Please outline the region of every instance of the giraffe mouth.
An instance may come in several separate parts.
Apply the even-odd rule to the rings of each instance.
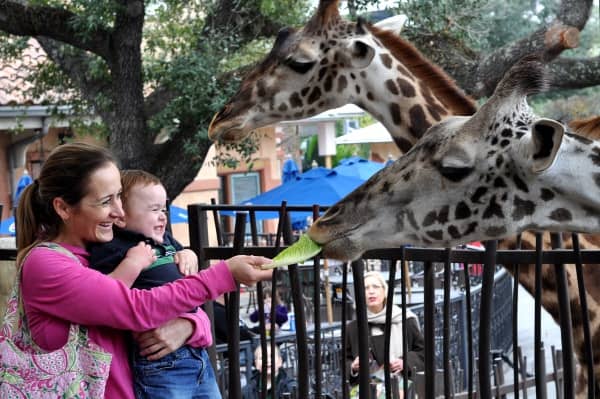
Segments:
[[[326,230],[321,227],[318,222],[316,223],[309,229],[308,234],[313,240],[322,245],[322,254],[327,258],[345,261],[349,261],[354,260],[360,257],[364,251],[358,241],[351,237],[351,233],[360,227],[360,225],[354,226],[339,236],[329,236]]]

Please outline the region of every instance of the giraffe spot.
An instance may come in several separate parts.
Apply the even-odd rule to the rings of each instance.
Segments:
[[[593,175],[593,179],[596,185],[600,187],[600,173],[594,173]]]
[[[391,183],[386,181],[386,182],[383,183],[381,191],[384,193],[386,193],[390,192],[392,186]]]
[[[453,225],[449,225],[447,230],[449,235],[454,239],[458,239],[462,236],[461,235],[457,227]]]
[[[324,85],[323,87],[325,92],[330,92],[333,86],[333,79],[331,75],[328,75],[325,80]]]
[[[509,138],[513,136],[513,134],[512,130],[508,129],[503,129],[501,133],[501,136],[507,138]]]
[[[366,79],[367,77],[367,75],[365,71],[361,71],[360,74],[360,75],[362,79]]]
[[[485,234],[490,237],[500,237],[506,234],[507,231],[505,226],[490,226],[485,230]]]
[[[491,145],[496,146],[498,142],[498,138],[494,136],[491,141]]]
[[[481,186],[482,187],[477,188],[475,192],[471,197],[471,202],[476,203],[480,203],[481,198],[487,193],[488,189],[489,188],[485,187]]]
[[[281,112],[283,112],[287,111],[288,108],[286,104],[284,103],[282,103],[278,108],[278,110]]]
[[[419,228],[415,217],[413,212],[410,210],[405,211],[407,212],[408,220],[411,225],[413,229],[418,230]]]
[[[399,125],[401,124],[401,115],[400,106],[396,103],[390,103],[389,107],[392,118],[394,124]]]
[[[542,188],[541,191],[541,196],[542,200],[547,201],[549,201],[555,197],[555,195],[552,191],[552,190],[546,188]]]
[[[263,98],[261,97],[265,97],[266,93],[264,82],[261,78],[257,83],[257,96]]]
[[[386,68],[391,69],[393,61],[390,55],[386,53],[380,55],[380,58],[383,64]]]
[[[570,211],[564,208],[558,208],[554,210],[553,210],[550,215],[550,219],[560,222],[563,222],[572,220],[572,215]]]
[[[525,134],[525,132],[517,131],[516,134],[517,139],[518,139],[522,138]]]
[[[311,93],[308,99],[308,103],[311,104],[316,103],[314,102],[318,101],[321,96],[321,91],[319,87],[315,87]]]
[[[430,211],[425,217],[422,224],[423,227],[426,227],[431,225],[434,224],[437,219],[437,215],[436,211]]]
[[[320,64],[324,66],[328,64],[329,62],[330,61],[326,58],[323,58],[320,62]]]
[[[319,69],[317,81],[321,81],[325,75],[327,71],[327,68],[323,67]]]
[[[427,104],[427,109],[434,120],[438,122],[441,120],[441,117],[439,112],[435,105]]]
[[[496,168],[500,168],[504,161],[502,154],[499,154],[496,159]]]
[[[585,137],[570,133],[566,133],[564,134],[570,137],[587,146],[588,146],[593,143],[593,141]]]
[[[399,93],[398,89],[396,85],[392,79],[389,79],[385,81],[385,86],[389,92],[390,91],[393,95],[398,95]]]
[[[600,147],[596,147],[592,149],[592,153],[590,156],[590,158],[592,161],[596,166],[600,166]]]
[[[296,112],[293,116],[295,117],[293,118],[300,118],[304,116],[304,114],[301,110],[300,112]]]
[[[350,75],[351,79],[353,80],[357,79],[356,78],[355,74],[351,72]]]
[[[420,138],[431,125],[426,119],[423,109],[420,105],[415,105],[409,109],[410,127],[409,131],[415,138]]]
[[[396,68],[400,74],[404,76],[407,79],[412,81],[413,80],[412,75],[405,67],[399,64],[399,65],[396,66]]]
[[[457,204],[455,211],[455,219],[457,220],[469,218],[471,215],[471,211],[467,204],[465,202],[461,201]]]
[[[555,292],[557,288],[556,285],[556,277],[554,272],[552,271],[553,272],[546,271],[548,272],[542,273],[542,287],[544,291],[553,291]]]
[[[302,97],[306,97],[306,96],[310,90],[310,87],[306,87],[301,90],[300,94]]]
[[[463,236],[466,236],[473,233],[476,229],[478,225],[478,222],[471,222],[467,227],[463,233]]]
[[[514,221],[518,221],[524,218],[525,216],[534,214],[535,208],[535,204],[531,201],[522,199],[517,196],[515,196],[513,203],[513,208],[512,217]]]
[[[290,100],[290,106],[293,108],[298,108],[302,107],[303,103],[301,98],[299,94],[296,92],[294,92],[290,97],[289,102]]]
[[[401,177],[405,182],[409,181],[412,176],[412,171],[408,171],[401,176]]]
[[[413,143],[403,137],[400,137],[394,136],[393,139],[395,143],[398,147],[403,153],[407,153],[413,146]]]
[[[358,85],[356,85],[355,88],[357,94],[360,94],[361,90],[360,86]]]
[[[348,84],[347,78],[343,75],[340,75],[338,78],[338,92],[341,92],[346,89],[346,88]]]
[[[515,184],[518,189],[527,193],[529,190],[525,182],[516,174],[513,175],[513,180]]]
[[[504,139],[500,142],[500,146],[503,148],[507,147],[510,143],[510,141],[506,139]]]
[[[503,179],[500,177],[496,177],[496,178],[494,181],[494,187],[499,188],[506,188],[507,186]]]
[[[428,236],[435,240],[442,240],[443,238],[443,231],[441,230],[432,230],[430,231],[426,231],[427,236]]]
[[[372,92],[367,92],[367,99],[371,101],[374,101],[374,94],[373,96]]]
[[[499,218],[504,218],[504,214],[503,213],[502,208],[496,201],[496,195],[493,195],[490,200],[488,206],[484,211],[483,215],[482,216],[483,219],[489,219],[495,216]]]
[[[404,79],[398,77],[396,81],[400,89],[401,92],[404,97],[414,97],[416,94],[416,90],[414,86],[408,81]]]

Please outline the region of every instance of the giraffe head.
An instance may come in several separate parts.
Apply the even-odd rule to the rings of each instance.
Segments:
[[[451,114],[470,115],[475,111],[474,105],[441,70],[430,63],[412,46],[390,30],[363,22],[351,22],[339,17],[338,0],[321,0],[317,11],[302,29],[287,28],[280,31],[271,51],[262,62],[245,77],[238,91],[214,117],[209,128],[209,138],[226,142],[238,141],[254,129],[285,120],[295,120],[309,117],[324,111],[350,103],[359,105],[380,120],[395,137],[401,149],[407,150],[432,124]]]
[[[308,231],[310,238],[323,245],[324,256],[346,260],[358,258],[365,250],[411,244],[429,246],[450,246],[475,240],[498,239],[528,229],[539,230],[599,232],[600,226],[600,144],[565,132],[564,126],[555,121],[536,117],[527,104],[527,96],[542,90],[545,83],[543,64],[533,56],[522,60],[509,70],[488,102],[472,117],[451,117],[432,127],[416,146],[393,164],[385,168],[331,208]]]

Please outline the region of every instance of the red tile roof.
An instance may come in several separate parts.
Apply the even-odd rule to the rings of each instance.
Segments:
[[[47,60],[47,55],[35,39],[28,40],[29,47],[22,52],[21,58],[7,62],[0,62],[0,106],[35,105],[48,104],[52,98],[56,98],[56,93],[49,93],[38,98],[33,98],[29,92],[34,85],[28,79],[37,66],[43,63]]]

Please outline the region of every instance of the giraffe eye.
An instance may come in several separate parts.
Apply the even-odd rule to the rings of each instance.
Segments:
[[[314,61],[303,62],[295,60],[291,58],[289,58],[285,60],[285,65],[286,65],[291,69],[296,72],[300,74],[304,74],[308,72],[314,66],[316,62]]]
[[[441,174],[450,181],[457,182],[462,180],[472,173],[474,169],[473,167],[459,167],[439,166],[438,169]]]

